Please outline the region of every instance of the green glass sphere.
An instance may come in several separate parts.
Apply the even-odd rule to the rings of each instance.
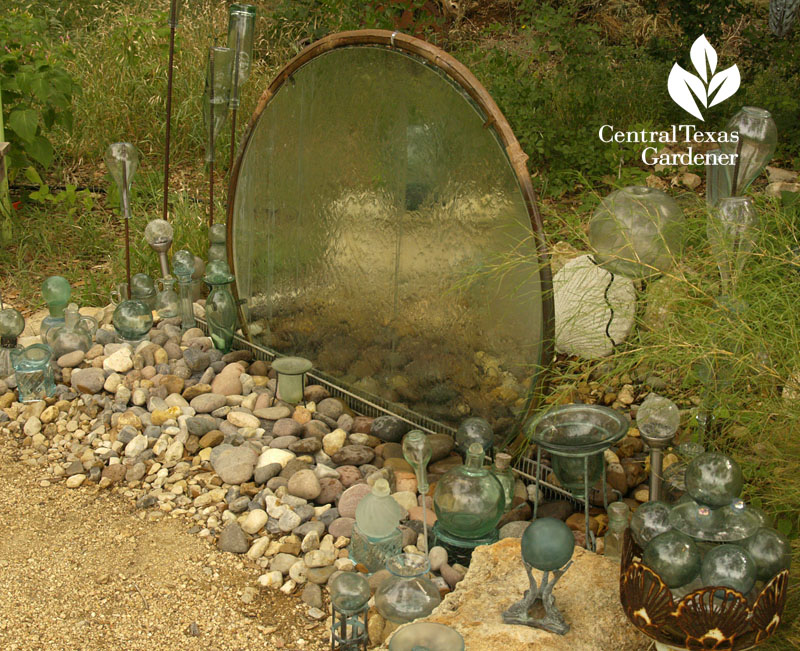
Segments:
[[[670,516],[671,507],[662,501],[651,501],[643,504],[636,509],[632,516],[630,526],[633,537],[642,549],[646,548],[650,541],[671,529]]]
[[[4,309],[0,310],[0,336],[2,339],[15,340],[23,331],[25,327],[25,322],[24,318],[20,312],[14,308],[9,307]]]
[[[363,575],[357,572],[341,572],[330,582],[329,591],[331,602],[334,608],[345,615],[352,615],[362,610],[370,599],[371,591],[369,583]]]
[[[69,283],[66,278],[59,276],[50,276],[42,283],[42,294],[46,304],[51,305],[66,305],[69,301],[71,294],[71,288]]]
[[[791,549],[788,540],[774,529],[763,527],[757,530],[752,536],[737,544],[746,550],[754,560],[756,566],[757,580],[768,581],[779,572],[790,567],[791,557]]]
[[[707,551],[702,561],[701,572],[702,579],[705,586],[712,586],[729,587],[746,595],[754,586],[757,574],[756,564],[750,553],[740,546],[732,544],[724,544]]]
[[[524,561],[540,571],[549,571],[556,570],[564,566],[572,557],[575,541],[573,534],[564,522],[555,518],[546,517],[537,519],[528,526],[523,534],[521,541],[522,556]]]
[[[677,588],[687,584],[696,578],[700,571],[701,565],[701,554],[694,541],[688,536],[676,530],[671,530],[654,537],[649,543],[644,551],[642,558],[644,564],[658,574],[669,588]]]
[[[696,502],[714,507],[727,506],[740,494],[743,484],[743,478],[740,466],[729,456],[714,452],[706,452],[693,459],[688,465],[685,476],[686,489],[689,494]]]
[[[133,342],[139,341],[145,338],[151,330],[153,323],[152,313],[149,307],[141,300],[124,300],[118,304],[113,314],[112,321],[115,330],[120,338],[126,341]]]

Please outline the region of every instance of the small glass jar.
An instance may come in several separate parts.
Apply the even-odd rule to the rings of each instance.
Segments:
[[[463,539],[475,539],[484,537],[494,530],[504,511],[506,497],[503,487],[496,477],[487,469],[483,467],[484,449],[480,443],[472,443],[468,449],[466,465],[453,467],[437,482],[434,494],[434,509],[438,520],[437,524],[446,532]]]
[[[604,555],[618,562],[621,560],[622,543],[625,531],[628,526],[630,510],[627,504],[623,500],[609,504],[607,513],[609,518],[608,527],[604,539]]]
[[[387,561],[386,568],[391,574],[379,587],[375,594],[375,605],[378,611],[385,619],[397,623],[404,623],[428,616],[441,601],[439,590],[430,579],[426,576],[430,569],[430,565],[426,557],[421,554],[401,553]]]
[[[492,468],[492,473],[496,479],[500,482],[504,490],[505,500],[504,512],[508,512],[511,508],[514,496],[515,482],[515,476],[513,471],[510,466],[512,458],[510,454],[504,453],[498,453],[495,458],[495,462]]]
[[[235,301],[228,287],[233,280],[233,276],[229,271],[227,263],[221,260],[212,260],[208,266],[205,281],[211,289],[205,305],[206,317],[212,341],[215,348],[224,352],[230,352],[232,345],[237,321],[236,306]]]
[[[34,344],[23,349],[19,348],[11,350],[11,359],[16,378],[19,397],[19,401],[24,403],[38,401],[54,395],[56,389],[53,371],[51,364],[52,352],[48,346],[43,344]]]
[[[175,280],[171,275],[168,275],[158,280],[158,292],[155,298],[155,309],[159,317],[162,319],[172,318],[178,316],[179,312],[179,297],[174,288]]]

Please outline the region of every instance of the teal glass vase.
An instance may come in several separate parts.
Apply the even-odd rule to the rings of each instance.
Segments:
[[[48,346],[43,344],[34,344],[23,349],[19,348],[11,350],[10,356],[15,373],[19,397],[19,401],[24,403],[38,401],[54,395],[56,390],[53,371],[51,364],[52,352]]]
[[[467,452],[467,460],[465,465],[453,467],[437,482],[434,494],[434,509],[438,520],[437,525],[451,535],[464,539],[473,539],[485,537],[494,530],[503,514],[505,506],[505,493],[503,487],[496,477],[487,469],[483,467],[484,450],[480,443],[472,443]]]
[[[233,279],[226,262],[219,260],[214,260],[209,263],[206,272],[205,281],[210,287],[210,292],[206,302],[206,317],[212,341],[215,348],[224,352],[231,351],[237,319],[236,304],[229,287]]]
[[[64,278],[60,276],[50,276],[42,284],[42,294],[49,311],[49,315],[44,318],[40,327],[40,336],[43,342],[47,342],[47,334],[51,327],[63,325],[64,321],[64,312],[71,295],[71,288],[69,282]]]

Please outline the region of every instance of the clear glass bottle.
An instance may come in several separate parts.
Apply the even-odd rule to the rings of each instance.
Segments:
[[[437,483],[434,495],[434,509],[438,520],[437,524],[447,533],[463,539],[475,539],[485,537],[495,528],[503,513],[505,505],[505,495],[502,485],[490,471],[483,467],[484,449],[480,443],[472,443],[469,448],[465,465],[451,468]]]
[[[505,502],[504,511],[508,512],[511,508],[514,495],[515,483],[516,479],[513,471],[510,466],[512,458],[510,454],[504,453],[497,453],[494,464],[492,468],[492,473],[501,484],[503,488],[505,497]]]
[[[131,299],[121,302],[116,308],[113,314],[112,323],[118,336],[122,341],[135,346],[148,337],[153,324],[152,313],[146,304],[140,301]]]
[[[69,301],[71,294],[71,288],[69,282],[64,278],[60,276],[50,276],[42,284],[42,294],[49,311],[49,315],[44,318],[40,327],[40,336],[43,342],[47,342],[47,333],[49,329],[55,326],[60,326],[64,324],[64,311]]]
[[[12,364],[14,368],[20,402],[34,402],[53,396],[56,390],[53,371],[50,362],[53,355],[51,350],[46,344],[34,344],[23,349],[19,347],[10,351]]]
[[[4,378],[10,375],[14,371],[11,359],[11,351],[17,349],[17,338],[23,332],[25,325],[25,320],[21,313],[17,310],[10,307],[0,310],[0,379]]]
[[[173,257],[173,271],[178,280],[179,294],[179,314],[181,318],[182,329],[185,331],[196,325],[193,309],[192,290],[192,275],[195,269],[195,265],[194,256],[187,250],[183,249],[175,253]]]
[[[155,305],[156,293],[155,283],[149,275],[142,273],[137,273],[131,279],[131,299],[140,300],[146,304],[152,311]]]
[[[206,162],[215,162],[215,146],[227,116],[230,98],[233,69],[234,53],[232,49],[224,47],[211,47],[209,52],[203,100],[203,117],[206,128],[207,139],[206,150]]]
[[[719,143],[723,153],[738,156],[734,163],[727,166],[726,170],[730,181],[731,195],[740,196],[762,171],[770,161],[777,147],[777,128],[769,111],[755,107],[745,106],[731,118],[725,128],[728,133],[738,133],[738,141]]]
[[[716,260],[722,284],[723,294],[733,293],[742,270],[749,255],[755,246],[757,221],[759,221],[751,198],[738,196],[721,198],[716,206],[710,210],[707,225],[707,236],[714,256]]]
[[[621,558],[622,544],[624,533],[628,526],[629,520],[630,510],[627,504],[621,500],[608,505],[608,527],[604,539],[604,555],[614,560],[619,562]]]
[[[371,572],[376,572],[385,566],[388,560],[402,551],[402,533],[397,526],[405,514],[404,510],[391,495],[390,487],[386,479],[378,479],[373,486],[372,492],[364,497],[357,506],[350,548],[350,557],[355,563],[364,565]]]
[[[385,619],[397,623],[404,623],[428,616],[441,601],[440,591],[426,575],[431,568],[426,556],[421,554],[401,553],[387,561],[386,568],[391,574],[378,588],[375,594],[375,605],[378,611]]]
[[[70,303],[65,311],[65,325],[51,328],[48,333],[46,342],[52,350],[55,360],[65,354],[78,350],[86,352],[91,348],[93,341],[93,335],[97,328],[97,321],[92,317],[80,315],[76,303]]]
[[[250,72],[253,48],[256,7],[248,4],[232,4],[229,10],[229,17],[227,46],[235,52],[233,75],[233,84],[230,99],[230,109],[237,109],[239,105],[239,90],[248,78]]]
[[[227,263],[221,260],[213,260],[208,265],[205,282],[212,288],[206,301],[206,317],[212,341],[215,348],[228,353],[231,349],[237,320],[236,304],[228,286],[233,280],[233,276],[229,271]]]
[[[179,313],[179,297],[174,288],[175,280],[171,275],[168,275],[158,280],[158,292],[155,299],[155,309],[160,318],[164,319],[176,317]]]

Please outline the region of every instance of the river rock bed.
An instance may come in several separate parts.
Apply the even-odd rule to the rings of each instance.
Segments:
[[[434,453],[429,469],[431,491],[425,499],[416,495],[416,476],[403,457],[400,443],[409,426],[393,416],[370,418],[355,414],[318,384],[306,387],[304,405],[293,407],[274,399],[276,381],[268,363],[252,359],[250,351],[218,352],[198,327],[183,332],[175,319],[160,321],[148,340],[135,348],[114,342],[114,331],[104,327],[96,332],[97,343],[87,352],[68,353],[54,363],[58,392],[52,399],[26,404],[18,403],[13,376],[0,381],[0,433],[19,442],[23,462],[41,469],[51,482],[75,489],[90,484],[124,494],[150,522],[167,517],[184,517],[195,534],[213,541],[222,551],[245,555],[254,567],[254,587],[242,598],[257,599],[258,591],[275,589],[300,596],[308,606],[308,618],[321,621],[328,617],[324,587],[337,572],[357,570],[348,551],[357,504],[377,478],[385,478],[407,515],[401,525],[405,551],[423,548],[422,517],[427,513],[429,527],[435,520],[430,496],[440,475],[461,462],[447,434],[430,435]],[[647,501],[639,486],[644,480],[644,464],[636,457],[643,445],[633,432],[608,454],[610,487],[624,494],[638,490],[637,501]],[[512,508],[501,520],[501,537],[520,536],[532,516],[533,487],[518,481]],[[431,548],[432,577],[443,595],[455,588],[467,569],[449,561],[443,547]],[[584,544],[584,517],[566,499],[540,503],[539,514],[563,518],[574,531],[577,543]],[[368,619],[371,644],[380,644],[395,629],[372,608]],[[607,519],[601,509],[595,509],[591,520],[592,532],[602,537]],[[384,569],[369,578],[374,590],[389,573]]]

